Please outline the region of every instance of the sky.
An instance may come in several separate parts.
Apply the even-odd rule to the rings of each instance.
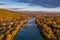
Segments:
[[[41,11],[54,12],[60,12],[60,0],[0,0],[0,9],[3,8],[3,9],[7,9],[19,11]]]

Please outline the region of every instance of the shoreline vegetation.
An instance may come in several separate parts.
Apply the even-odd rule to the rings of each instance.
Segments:
[[[21,30],[23,24],[24,24],[28,22],[28,20],[32,18],[32,16],[28,16],[23,14],[19,12],[16,12],[3,9],[0,9],[0,40],[14,40],[14,38],[17,34],[19,31],[20,30]]]
[[[41,33],[42,37],[46,40],[60,40],[60,35],[59,37],[60,33],[60,16],[58,15],[37,15],[36,18],[36,24],[39,26],[37,26]]]

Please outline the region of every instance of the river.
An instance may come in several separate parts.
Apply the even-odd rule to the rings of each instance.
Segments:
[[[32,19],[28,21],[24,26],[23,24],[23,28],[19,31],[14,40],[43,40],[43,37],[42,37],[40,32],[38,28],[37,29],[37,24],[35,22],[35,18],[32,18]]]

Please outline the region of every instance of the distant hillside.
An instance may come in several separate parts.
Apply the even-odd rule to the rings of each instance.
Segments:
[[[39,14],[43,14],[41,13],[46,14],[46,13],[49,14],[58,14],[56,13],[60,14],[60,12],[52,12],[40,11],[20,11],[18,12],[27,13],[32,13],[37,14],[35,13]]]
[[[11,10],[0,9],[0,21],[8,21],[17,20],[21,18],[22,17],[24,16],[19,12],[9,11]]]

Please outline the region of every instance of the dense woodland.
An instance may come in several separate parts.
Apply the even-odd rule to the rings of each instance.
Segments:
[[[58,14],[52,15],[53,14],[48,15],[47,14],[43,15],[37,15],[36,18],[36,23],[37,23],[39,27],[38,27],[42,33],[42,34],[46,40],[60,40],[60,16]]]
[[[9,40],[14,40],[14,38],[18,32],[22,27],[23,24],[27,23],[28,20],[32,18],[32,16],[30,15],[25,15],[20,12],[16,12],[3,9],[0,9],[0,40],[6,40],[4,39]]]
[[[14,40],[14,38],[18,32],[22,27],[22,25],[28,22],[28,20],[32,19],[31,18],[35,17],[36,24],[39,26],[37,26],[40,31],[41,31],[42,35],[42,37],[46,40],[60,40],[60,15],[59,17],[60,14],[56,14],[55,12],[55,14],[51,13],[52,14],[44,13],[40,12],[42,13],[39,12],[17,12],[9,10],[1,9],[0,10],[0,40],[6,40],[4,39],[9,40]]]

